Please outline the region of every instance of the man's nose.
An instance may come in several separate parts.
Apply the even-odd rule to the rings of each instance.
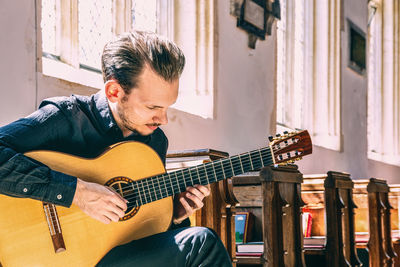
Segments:
[[[162,124],[160,125],[165,125],[169,122],[168,121],[167,111],[166,110],[164,111],[160,111],[160,113],[154,118],[153,119],[154,122],[157,123]]]

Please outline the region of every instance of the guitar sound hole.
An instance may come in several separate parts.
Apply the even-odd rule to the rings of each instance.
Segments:
[[[120,218],[120,221],[124,221],[129,219],[136,215],[139,210],[140,206],[138,205],[137,196],[138,194],[136,184],[134,181],[129,178],[125,177],[116,177],[111,179],[104,185],[112,188],[123,197],[129,201],[127,204],[128,208],[125,213],[124,217]]]

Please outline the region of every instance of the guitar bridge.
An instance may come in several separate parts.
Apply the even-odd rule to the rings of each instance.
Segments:
[[[64,242],[62,233],[60,223],[55,205],[49,203],[43,202],[43,207],[51,236],[53,245],[56,254],[57,253],[62,252],[66,250],[65,244]]]

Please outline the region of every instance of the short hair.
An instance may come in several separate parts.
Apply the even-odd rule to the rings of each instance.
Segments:
[[[185,58],[183,53],[179,47],[173,42],[161,36],[151,32],[141,31],[135,31],[120,35],[114,40],[105,45],[102,56],[102,71],[104,83],[111,79],[115,79],[121,86],[125,93],[129,94],[131,90],[137,86],[139,76],[142,72],[145,65],[147,65],[165,80],[170,82],[179,78],[182,73],[185,63]]]

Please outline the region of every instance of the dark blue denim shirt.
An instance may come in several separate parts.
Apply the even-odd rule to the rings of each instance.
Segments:
[[[151,135],[145,136],[134,134],[124,138],[122,132],[116,123],[109,108],[107,100],[103,92],[100,92],[91,96],[83,96],[73,95],[69,97],[57,97],[44,100],[37,111],[26,117],[0,128],[0,193],[16,197],[27,197],[68,207],[71,205],[76,189],[76,178],[50,169],[44,165],[23,155],[26,151],[39,150],[48,150],[57,151],[88,158],[93,158],[99,155],[109,146],[116,143],[129,140],[137,141],[147,144],[157,152],[161,159],[165,164],[165,157],[168,145],[168,141],[162,130],[158,128]]]

